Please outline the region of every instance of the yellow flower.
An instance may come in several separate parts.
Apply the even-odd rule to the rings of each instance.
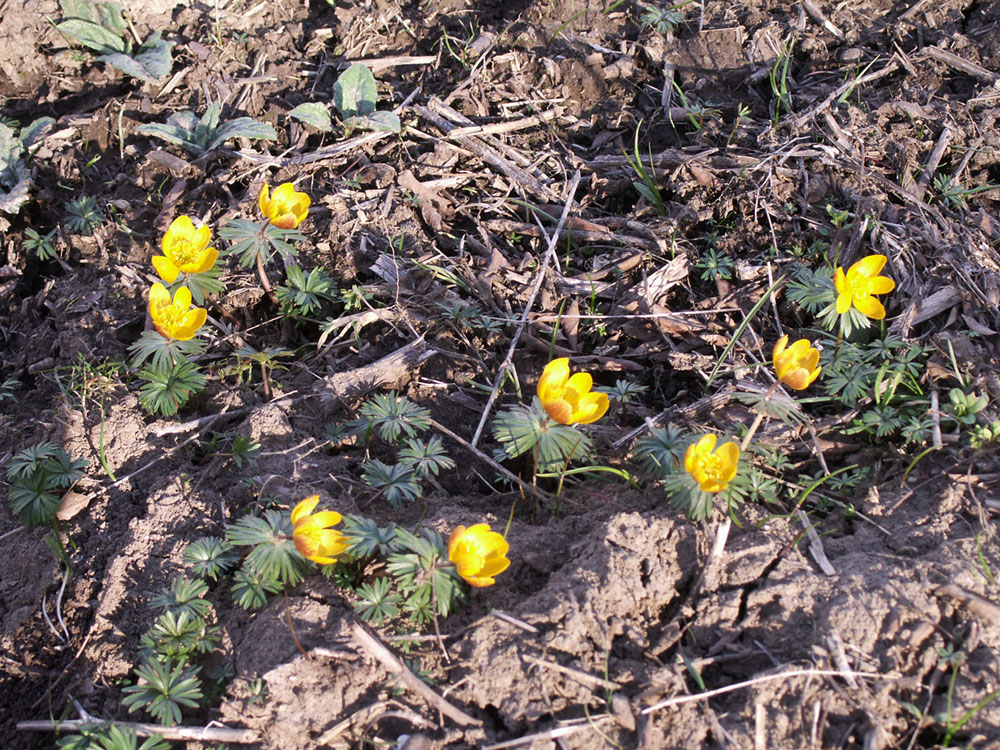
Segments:
[[[570,374],[568,358],[559,358],[547,363],[537,385],[537,394],[543,406],[550,417],[561,424],[588,424],[597,420],[606,413],[609,407],[609,400],[607,394],[590,391],[594,382],[588,373]]]
[[[458,574],[473,587],[486,587],[494,584],[494,577],[506,569],[510,563],[506,556],[509,546],[501,534],[491,531],[489,525],[481,523],[470,527],[458,526],[451,533],[448,545],[448,557],[456,566]]]
[[[165,338],[177,340],[190,340],[207,319],[207,311],[200,308],[191,308],[191,291],[185,287],[178,288],[172,300],[168,291],[162,284],[156,283],[151,288],[149,298],[149,312],[156,330]]]
[[[202,273],[212,268],[218,257],[218,250],[208,246],[210,241],[210,228],[205,224],[196,230],[190,217],[182,214],[173,221],[162,239],[161,245],[164,255],[153,255],[152,264],[162,279],[168,283],[173,283],[181,272],[188,274]]]
[[[785,335],[778,340],[773,349],[773,360],[775,371],[779,380],[795,390],[803,390],[816,380],[822,368],[817,366],[819,358],[819,351],[811,345],[809,341],[805,339],[798,340],[786,348],[789,337]]]
[[[297,549],[304,557],[320,564],[331,564],[336,562],[337,556],[344,552],[347,546],[346,537],[339,531],[329,528],[340,523],[342,515],[334,511],[323,511],[312,513],[319,502],[319,495],[313,495],[303,500],[296,505],[291,514],[291,519],[293,526],[293,539]]]
[[[717,439],[714,434],[706,434],[688,448],[684,457],[684,468],[698,483],[704,492],[717,493],[725,490],[731,480],[736,476],[740,450],[735,442],[727,442],[715,449]]]
[[[306,218],[311,201],[307,194],[295,191],[292,183],[284,183],[280,185],[269,195],[269,186],[265,183],[261,188],[258,198],[258,203],[261,213],[269,219],[271,224],[282,229],[292,229],[296,227]]]
[[[878,275],[888,260],[886,256],[878,254],[866,257],[852,265],[845,274],[843,268],[839,267],[835,270],[834,283],[838,295],[836,301],[836,310],[838,314],[845,314],[852,305],[867,317],[877,320],[882,320],[886,313],[882,303],[871,295],[890,293],[895,287],[895,283],[892,279]]]

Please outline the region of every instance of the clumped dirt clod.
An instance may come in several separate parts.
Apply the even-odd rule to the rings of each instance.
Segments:
[[[721,557],[711,555],[724,509],[702,524],[685,519],[636,461],[635,440],[653,422],[735,435],[753,416],[741,398],[780,333],[818,331],[816,320],[778,294],[748,328],[707,390],[708,375],[755,303],[795,262],[836,256],[838,266],[880,252],[895,283],[884,331],[932,350],[918,385],[944,408],[957,375],[995,404],[1000,293],[1000,5],[950,2],[779,3],[769,0],[682,4],[675,28],[655,30],[644,2],[323,2],[135,0],[127,12],[140,38],[159,30],[174,46],[171,76],[145,85],[67,44],[49,21],[62,17],[56,0],[0,4],[0,92],[4,122],[56,121],[31,158],[31,197],[17,215],[0,214],[0,381],[18,381],[0,402],[0,461],[47,439],[90,464],[63,507],[74,575],[68,586],[40,530],[24,530],[6,502],[0,512],[0,746],[51,748],[54,734],[19,730],[18,722],[87,715],[103,720],[148,720],[121,705],[152,618],[149,601],[180,572],[184,546],[270,504],[282,508],[318,492],[327,507],[442,533],[481,521],[507,531],[512,566],[459,613],[418,633],[376,632],[439,698],[422,697],[357,638],[353,600],[318,574],[252,614],[236,605],[224,582],[210,592],[222,644],[205,669],[222,670],[218,694],[183,722],[252,730],[257,748],[390,747],[892,748],[993,747],[1000,743],[1000,702],[995,702],[1000,641],[995,442],[973,450],[965,433],[945,437],[926,457],[896,433],[849,429],[858,415],[826,396],[808,406],[811,431],[765,421],[760,440],[803,474],[865,466],[866,482],[793,507],[741,506]],[[205,356],[211,384],[173,419],[154,419],[139,406],[139,383],[122,363],[144,329],[151,256],[175,215],[218,226],[255,215],[259,186],[290,181],[313,198],[299,263],[324,267],[340,291],[370,294],[358,307],[339,306],[322,338],[316,322],[283,320],[256,272],[226,258],[227,290],[209,311],[223,333]],[[574,477],[561,488],[512,460],[520,487],[498,473],[490,431],[473,440],[491,388],[516,334],[512,366],[525,402],[549,357],[566,356],[608,388],[624,377],[647,389],[591,428],[600,462],[636,475],[642,487]],[[425,498],[395,509],[362,481],[361,463],[380,449],[326,439],[327,423],[349,421],[364,397],[393,388],[430,411],[457,469],[436,476]],[[305,101],[329,104],[339,72],[362,59],[377,77],[380,109],[398,108],[402,133],[321,133],[287,114]],[[210,103],[275,127],[277,143],[238,139],[201,158],[135,132],[185,109],[201,114]],[[66,202],[91,195],[106,218],[89,236],[66,229]],[[208,441],[221,433],[246,435],[261,447],[256,462],[240,466]],[[242,346],[289,352],[268,375],[234,354]],[[29,230],[51,235],[55,257],[42,259],[26,245]],[[634,160],[645,163],[663,206],[642,193]],[[289,270],[277,257],[264,270],[275,283]],[[192,738],[174,747],[215,746]],[[499,403],[518,398],[508,383]]]

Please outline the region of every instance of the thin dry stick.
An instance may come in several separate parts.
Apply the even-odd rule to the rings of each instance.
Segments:
[[[133,729],[139,737],[161,736],[164,740],[197,741],[245,744],[258,742],[260,738],[256,731],[247,729],[233,729],[225,727],[199,727],[169,726],[130,722],[116,721],[117,726]],[[78,732],[87,728],[98,728],[105,723],[91,719],[61,720],[32,720],[18,722],[17,729],[27,731]]]
[[[561,727],[547,731],[529,735],[483,747],[482,750],[499,750],[532,744],[537,740],[553,740],[572,735],[584,730],[595,730],[602,724],[612,721],[610,716],[602,716],[582,723]]]
[[[619,690],[623,687],[617,683],[604,679],[593,676],[585,672],[567,667],[556,663],[543,660],[526,654],[523,658],[530,663],[539,666],[562,673],[579,682],[594,687],[601,687],[610,690]]]
[[[796,118],[792,123],[794,128],[798,129],[803,127],[819,114],[828,108],[841,96],[856,87],[891,74],[899,68],[899,63],[891,61],[881,69],[846,82],[836,89],[825,99],[811,109]]]
[[[845,679],[859,677],[875,679],[890,679],[878,673],[834,670],[801,669],[775,674],[767,675],[698,694],[667,699],[642,710],[641,714],[646,715],[663,708],[709,699],[713,697],[756,685],[777,680],[789,679],[802,676],[828,676],[841,677]]]
[[[358,622],[352,625],[352,635],[357,644],[392,673],[398,676],[403,685],[416,693],[433,707],[462,726],[481,726],[481,721],[465,713],[441,697],[421,680],[400,660],[370,632]]]
[[[492,406],[499,394],[499,389],[513,358],[514,353],[525,328],[535,299],[544,280],[551,259],[555,257],[555,250],[562,229],[568,219],[570,210],[574,203],[574,197],[581,178],[580,170],[577,170],[571,183],[560,219],[550,238],[547,249],[536,277],[535,282],[524,307],[517,331],[513,337],[507,354],[499,369],[492,391],[470,444],[472,448],[477,445],[489,416]]]
[[[918,198],[923,198],[925,192],[929,186],[933,176],[950,142],[952,135],[952,131],[946,126],[942,131],[926,163],[922,172],[917,181],[912,187],[913,194]]]
[[[526,495],[534,493],[546,499],[552,499],[548,492],[533,487],[522,480],[516,475],[490,457],[490,456],[472,445],[458,435],[432,419],[428,422],[432,427],[461,445],[471,452],[477,457],[509,480],[516,483]]]

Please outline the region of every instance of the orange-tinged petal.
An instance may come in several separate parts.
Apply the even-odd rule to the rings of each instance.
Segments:
[[[562,390],[569,378],[569,358],[560,358],[550,361],[545,367],[537,385],[537,393],[543,404],[549,399],[561,397]]]
[[[298,225],[298,221],[294,215],[290,213],[279,214],[271,218],[271,223],[275,226],[281,229],[293,229]]]
[[[320,501],[318,494],[306,498],[299,502],[292,511],[291,516],[291,521],[294,526],[301,517],[311,514]]]
[[[884,306],[875,297],[870,296],[866,297],[854,297],[854,305],[861,313],[870,318],[877,320],[881,320],[885,318],[886,312]]]
[[[157,255],[152,257],[152,265],[162,280],[168,283],[175,281],[181,270],[166,256]]]
[[[561,424],[567,425],[572,424],[574,414],[573,408],[569,402],[560,399],[556,400],[542,401],[543,408],[552,419]]]

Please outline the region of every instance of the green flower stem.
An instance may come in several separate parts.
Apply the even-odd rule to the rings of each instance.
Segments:
[[[310,655],[306,652],[299,639],[290,613],[290,605],[287,591],[283,592],[286,608],[286,616],[291,635],[295,644],[300,652],[307,661],[311,661]]]

